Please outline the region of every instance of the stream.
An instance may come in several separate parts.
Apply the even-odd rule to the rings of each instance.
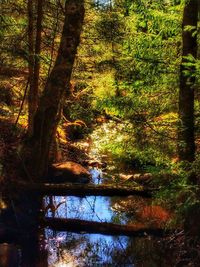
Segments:
[[[82,267],[105,266],[127,267],[131,266],[140,267],[167,267],[174,266],[173,259],[173,252],[169,247],[165,240],[159,237],[146,235],[142,237],[112,236],[97,234],[77,233],[54,231],[47,228],[43,231],[42,244],[39,250],[43,251],[43,259],[45,263],[37,265],[44,267]],[[53,208],[46,209],[46,216],[50,217],[67,218],[73,218],[101,222],[110,222],[118,224],[133,224],[150,227],[155,226],[163,226],[166,222],[167,212],[158,206],[151,206],[151,200],[137,196],[119,197],[113,197],[91,196],[87,197],[59,196],[46,196],[43,200],[44,207],[48,207],[48,204],[53,204]],[[135,171],[127,170],[122,166],[114,161],[110,155],[109,151],[102,155],[99,147],[101,143],[109,142],[109,138],[115,137],[112,135],[108,137],[107,132],[112,132],[110,128],[114,129],[114,134],[119,132],[112,124],[99,126],[91,135],[92,141],[88,150],[89,156],[101,161],[103,160],[107,162],[107,167],[103,170],[96,167],[90,168],[90,172],[92,176],[92,183],[96,184],[110,182],[119,182],[118,173],[124,173],[129,175]],[[12,244],[10,245],[5,242],[1,242],[0,247],[0,267],[33,266],[31,265],[21,265],[20,260],[22,252],[21,248]],[[14,263],[5,264],[5,254],[10,259],[16,257],[20,258]],[[34,253],[34,249],[30,244],[29,253]],[[82,141],[76,145],[84,146],[84,142]]]
[[[166,248],[164,243],[158,238],[149,236],[143,237],[133,238],[122,236],[112,236],[96,234],[87,234],[85,233],[77,234],[65,232],[59,232],[46,229],[45,233],[47,246],[49,251],[48,260],[49,267],[82,266],[147,266],[174,266],[169,264],[169,258],[166,257]],[[108,197],[87,197],[83,198],[73,197],[62,197],[54,196],[53,201],[57,204],[62,203],[53,215],[51,211],[46,215],[63,218],[78,218],[92,221],[109,222],[124,224],[134,221],[134,215],[122,205],[123,209],[119,210],[120,204],[127,204],[127,200],[123,203],[122,199],[116,197],[112,199]],[[143,200],[135,197],[128,197],[128,201],[133,201],[137,202],[137,209],[142,204]],[[48,204],[49,199],[45,198]]]
[[[48,261],[49,267],[79,267],[106,266],[127,267],[131,266],[152,267],[167,267],[174,266],[172,256],[173,252],[169,250],[167,245],[161,238],[149,236],[133,238],[125,236],[112,236],[97,234],[89,234],[83,233],[79,234],[64,232],[59,232],[46,229],[45,233],[48,250]],[[163,219],[166,215],[165,211],[161,208],[157,206],[153,217],[148,208],[151,204],[151,200],[136,196],[122,197],[113,197],[91,196],[82,198],[78,197],[64,197],[55,196],[51,199],[47,196],[45,200],[46,205],[53,201],[55,207],[59,207],[53,212],[48,210],[47,215],[51,217],[68,218],[73,218],[101,222],[110,222],[120,224],[126,224],[133,223],[138,225],[153,226],[158,226],[163,225]],[[109,143],[110,139],[121,141],[124,137],[119,134],[123,127],[123,125],[116,126],[112,121],[109,125],[108,123],[98,126],[91,136],[92,141],[89,148],[89,156],[99,161],[106,160],[107,166],[104,171],[96,167],[90,168],[90,172],[92,175],[92,183],[97,184],[109,182],[119,182],[119,173],[124,173],[129,175],[136,172],[133,170],[126,170],[123,165],[115,162],[110,155],[109,151],[102,153],[100,148],[101,144]],[[81,142],[77,145],[85,146]]]

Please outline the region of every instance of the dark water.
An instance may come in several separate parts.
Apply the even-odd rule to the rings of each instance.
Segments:
[[[144,237],[134,238],[123,236],[112,236],[97,234],[89,234],[83,233],[77,234],[65,232],[56,232],[46,228],[45,233],[47,248],[49,252],[48,257],[48,263],[50,267],[81,266],[138,266],[151,267],[162,266],[166,267],[173,266],[173,259],[166,257],[166,253],[173,253],[168,250],[167,245],[162,239],[148,236]],[[70,218],[76,218],[93,221],[106,222],[112,222],[122,224],[133,223],[137,223],[141,222],[139,217],[134,216],[134,208],[143,210],[143,204],[148,201],[139,197],[112,198],[108,197],[86,197],[82,198],[76,197],[63,197],[56,196],[44,198],[47,206],[50,203],[54,203],[54,207],[58,207],[55,211],[48,210],[46,215],[49,217]],[[101,183],[103,179],[98,180],[98,170],[92,169],[93,179],[93,183]],[[134,204],[130,212],[130,203]]]

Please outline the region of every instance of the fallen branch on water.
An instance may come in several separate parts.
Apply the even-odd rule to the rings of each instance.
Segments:
[[[167,231],[163,229],[159,228],[154,228],[140,227],[136,225],[122,225],[104,222],[98,222],[76,219],[54,218],[45,217],[47,218],[42,219],[42,226],[51,228],[51,229],[59,231],[66,231],[78,233],[97,233],[107,235],[115,235],[136,236],[144,236],[148,235],[163,236],[167,234]]]
[[[146,198],[150,198],[152,196],[152,192],[151,191],[146,189],[142,189],[134,187],[110,184],[97,185],[91,184],[68,184],[70,183],[63,184],[59,184],[37,183],[30,183],[19,181],[14,181],[11,186],[16,190],[20,190],[29,191],[43,195],[55,195],[66,196],[64,195],[73,196],[81,196],[79,197],[88,196],[123,196],[136,195],[141,196]]]

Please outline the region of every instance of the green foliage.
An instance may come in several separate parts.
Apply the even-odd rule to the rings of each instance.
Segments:
[[[128,119],[136,114],[144,111],[148,113],[148,117],[157,116],[169,110],[170,104],[175,109],[174,102],[176,97],[178,85],[177,75],[179,71],[180,58],[176,57],[179,49],[180,33],[181,29],[180,24],[180,10],[173,6],[168,6],[168,10],[161,5],[162,1],[158,3],[156,1],[152,3],[148,2],[137,1],[130,6],[129,15],[124,18],[125,31],[119,38],[123,37],[123,43],[114,38],[110,42],[111,46],[106,48],[106,53],[102,54],[101,61],[97,64],[103,62],[104,70],[98,78],[98,82],[97,86],[91,85],[94,89],[97,107],[103,106],[104,109],[115,111],[115,114]],[[109,13],[103,14],[103,21],[109,20],[113,13],[116,18],[116,14],[121,13],[118,17],[123,16],[122,7],[122,3],[120,8],[114,5],[113,8]],[[100,93],[103,89],[111,93],[104,95]],[[108,78],[99,86],[101,82],[101,76],[104,80],[106,74]],[[111,20],[117,26],[118,20]],[[105,30],[104,26],[99,24],[100,29]],[[143,27],[148,27],[145,31]],[[112,61],[112,65],[107,63]],[[117,36],[120,33],[115,32]],[[106,39],[108,44],[109,38]],[[110,55],[107,51],[110,50]],[[173,97],[171,93],[173,90]]]
[[[123,37],[124,29],[124,25],[122,17],[117,13],[110,13],[109,16],[106,14],[102,14],[102,15],[97,21],[95,26],[97,33],[97,35],[98,37],[106,42],[119,42]]]
[[[189,166],[184,163],[172,163],[168,164],[167,168],[166,168],[159,172],[159,174],[153,184],[159,185],[159,190],[155,198],[155,202],[159,204],[163,204],[175,212],[176,217],[173,217],[171,223],[174,224],[184,222],[185,216],[190,209],[195,206],[200,204],[200,201],[198,195],[199,190],[198,185],[195,185],[190,182],[190,176],[195,173],[198,177],[200,173],[199,166],[199,156],[190,168],[189,173],[188,170]]]
[[[88,95],[84,95],[77,101],[71,102],[67,101],[66,103],[66,107],[64,108],[64,112],[70,121],[73,121],[78,119],[84,122],[87,126],[91,126],[91,124],[94,118],[94,115],[92,107],[90,106],[91,104],[91,100],[89,96]]]
[[[198,176],[196,177],[200,177],[200,154],[197,154],[195,161],[192,163],[192,172],[193,172]]]
[[[196,60],[193,56],[193,55],[190,54],[188,55],[184,57],[183,56],[183,61],[182,65],[184,66],[184,70],[183,72],[186,77],[196,77],[197,75],[196,71],[193,70],[196,70]]]
[[[177,103],[179,83],[178,77],[181,60],[181,51],[180,47],[181,35],[182,4],[176,1],[141,1],[116,0],[105,8],[88,9],[86,15],[87,23],[84,30],[82,44],[79,50],[77,63],[81,71],[74,71],[74,79],[84,79],[87,88],[92,91],[90,110],[95,110],[115,116],[125,122],[125,129],[121,129],[123,137],[121,139],[116,136],[108,142],[102,142],[105,149],[111,152],[116,159],[141,166],[161,169],[175,154],[176,148],[175,142],[177,121]],[[85,114],[83,110],[77,111],[76,102],[71,110],[76,110],[77,115]],[[87,71],[92,68],[92,72]]]

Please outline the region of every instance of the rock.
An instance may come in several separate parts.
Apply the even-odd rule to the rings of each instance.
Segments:
[[[90,182],[91,178],[91,175],[86,168],[79,164],[71,161],[67,161],[62,163],[57,163],[53,164],[49,171],[48,177],[50,181],[55,182],[59,182],[57,183],[64,182],[85,183],[86,183]]]
[[[139,173],[137,174],[131,175],[133,176],[129,178],[128,181],[137,182],[137,183],[146,184],[150,183],[152,180],[152,174],[150,173],[145,173],[143,174]]]
[[[84,165],[87,166],[94,168],[100,168],[105,169],[107,167],[107,163],[106,162],[102,162],[98,160],[92,159],[94,160],[88,160],[84,161]]]
[[[133,176],[132,174],[128,174],[120,173],[119,176],[119,178],[126,180],[130,180],[134,177]]]

